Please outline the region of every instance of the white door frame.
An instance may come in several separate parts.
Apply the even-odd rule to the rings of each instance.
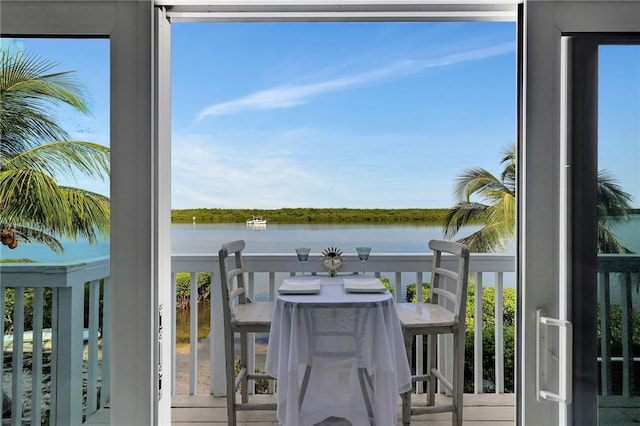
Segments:
[[[568,243],[570,237],[567,222],[568,214],[566,169],[571,165],[567,158],[568,117],[567,82],[567,45],[563,43],[563,35],[587,33],[640,32],[640,1],[525,1],[524,22],[525,27],[523,112],[519,195],[519,280],[521,284],[519,328],[519,345],[517,417],[517,424],[549,426],[568,424],[568,411],[566,405],[547,401],[538,402],[536,392],[536,310],[543,307],[549,316],[569,321],[567,294],[571,261]],[[554,342],[552,349],[558,352],[558,343]],[[551,382],[550,386],[558,388],[558,382]]]
[[[27,37],[97,37],[110,39],[110,70],[111,84],[110,117],[111,176],[110,183],[111,209],[111,351],[111,389],[110,408],[111,424],[118,425],[170,424],[170,418],[159,418],[158,414],[169,410],[159,410],[160,405],[170,406],[170,393],[165,393],[162,402],[158,402],[156,388],[157,347],[154,343],[157,329],[156,302],[157,279],[164,271],[160,265],[169,263],[168,259],[161,260],[160,240],[164,238],[159,220],[162,216],[158,209],[164,206],[153,194],[165,194],[170,198],[169,192],[160,186],[165,183],[156,177],[169,170],[158,158],[152,131],[154,96],[152,88],[152,1],[137,1],[1,0],[0,5],[0,33],[4,36]]]
[[[171,403],[173,370],[175,345],[175,291],[172,287],[170,234],[171,230],[171,100],[171,26],[163,8],[154,8],[154,88],[156,101],[154,105],[154,153],[153,164],[154,210],[157,222],[153,229],[156,238],[155,251],[153,261],[157,263],[153,270],[159,274],[155,277],[156,299],[153,305],[158,307],[157,323],[154,327],[155,341],[157,345],[157,358],[155,362],[157,378],[157,397],[160,402],[158,406],[158,424],[171,424]]]

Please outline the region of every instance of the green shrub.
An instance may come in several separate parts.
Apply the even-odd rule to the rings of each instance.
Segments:
[[[610,340],[611,344],[611,352],[612,356],[623,356],[622,344],[623,340],[623,334],[622,325],[623,321],[622,314],[622,305],[610,304],[609,325],[611,336]],[[634,309],[631,315],[631,350],[633,354],[640,354],[640,311]],[[598,303],[597,322],[597,334],[598,342],[601,341],[602,330],[601,329],[600,303]],[[601,347],[598,344],[598,355],[600,356]]]
[[[180,272],[176,274],[176,309],[181,310],[190,309],[190,282],[191,274],[188,272]],[[198,293],[197,300],[200,301],[207,299],[211,291],[211,273],[207,272],[197,273],[198,287]]]
[[[255,394],[269,394],[269,380],[264,379],[260,379],[255,381]],[[236,376],[240,371],[241,366],[239,358],[235,358],[235,370]],[[255,373],[264,374],[264,372],[257,368]],[[239,393],[241,390],[241,385],[238,389]]]
[[[483,379],[489,389],[495,381],[495,287],[483,287],[482,298],[482,355]],[[516,312],[515,297],[515,289],[506,287],[503,291],[503,336],[504,358],[504,380],[505,392],[514,392],[515,339],[515,316]],[[473,283],[469,283],[466,308],[465,363],[465,392],[473,392],[474,344],[475,287]],[[409,302],[416,302],[416,283],[407,286],[406,299]],[[428,298],[430,287],[430,283],[423,283],[423,300]]]
[[[485,382],[495,383],[495,287],[483,287],[482,296],[482,354],[483,378]],[[515,342],[515,289],[506,287],[503,291],[503,331],[504,365],[504,380],[505,392],[514,392]],[[465,376],[465,391],[473,392],[474,337],[475,327],[474,323],[475,313],[475,284],[470,284],[468,290],[466,312]]]
[[[406,300],[411,303],[415,303],[416,299],[416,289],[417,283],[412,283],[407,286],[406,291]],[[423,283],[422,292],[423,297],[423,301],[427,300],[428,298],[430,287],[430,283]]]

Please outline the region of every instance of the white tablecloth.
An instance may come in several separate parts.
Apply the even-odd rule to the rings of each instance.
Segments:
[[[376,426],[395,426],[399,404],[399,394],[411,389],[411,378],[400,325],[397,316],[393,299],[390,293],[346,293],[343,288],[343,279],[339,276],[334,278],[322,277],[320,293],[311,295],[280,294],[277,299],[272,322],[266,359],[266,371],[277,378],[278,422],[284,426],[302,426],[313,425],[331,416],[345,418],[355,426],[370,424],[358,377],[357,367],[365,367],[370,376],[374,391],[370,398]],[[312,366],[309,384],[302,407],[298,409],[300,388],[306,367],[310,362]],[[348,353],[352,351],[352,355],[327,357],[317,353],[313,356],[314,341],[316,350]],[[313,330],[336,332],[340,335],[318,337]],[[307,276],[298,278],[308,280],[320,278]]]

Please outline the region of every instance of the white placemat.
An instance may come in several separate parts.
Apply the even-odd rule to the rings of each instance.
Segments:
[[[312,294],[319,293],[321,288],[321,279],[310,280],[306,280],[284,279],[281,285],[278,289],[279,293],[288,294]]]
[[[383,292],[387,290],[386,288],[378,278],[343,278],[344,288],[346,292],[356,292],[360,293]]]

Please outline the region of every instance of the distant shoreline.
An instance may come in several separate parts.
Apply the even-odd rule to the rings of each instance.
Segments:
[[[270,209],[227,209],[200,208],[196,209],[173,209],[171,213],[171,223],[244,223],[255,216],[260,216],[270,224],[354,224],[358,223],[367,224],[406,224],[443,225],[450,208],[431,208],[373,209],[331,208],[294,208]]]

